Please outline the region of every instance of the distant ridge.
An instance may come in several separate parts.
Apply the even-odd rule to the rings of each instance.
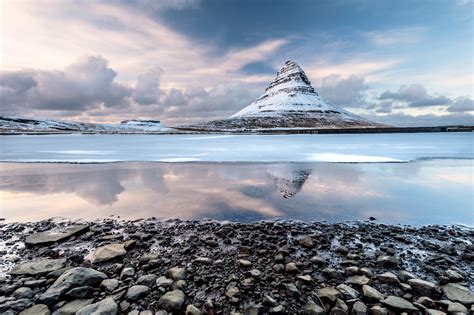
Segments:
[[[215,130],[256,129],[268,129],[277,128],[281,129],[302,128],[363,128],[385,127],[385,125],[373,122],[358,116],[332,104],[323,98],[315,91],[302,68],[294,61],[287,61],[266,89],[265,93],[248,106],[226,119],[211,121],[206,123],[189,126],[190,129]]]

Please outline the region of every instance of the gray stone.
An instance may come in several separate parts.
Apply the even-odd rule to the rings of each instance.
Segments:
[[[136,284],[141,285],[145,285],[150,288],[154,286],[156,282],[157,278],[157,276],[153,274],[147,274],[149,275],[144,275],[138,278],[136,282]]]
[[[387,298],[381,301],[381,303],[395,310],[400,311],[419,311],[413,304],[406,300],[402,298],[394,296],[388,296]]]
[[[356,301],[358,302],[355,302],[352,308],[351,314],[356,315],[365,315],[368,313],[367,306],[363,303],[360,301]]]
[[[33,306],[20,312],[19,315],[50,315],[50,312],[47,306],[43,304],[37,304]]]
[[[450,270],[445,271],[445,275],[449,280],[451,282],[460,282],[464,280],[464,277],[459,273],[453,270],[449,269]]]
[[[182,291],[178,290],[173,290],[160,297],[158,301],[158,306],[169,311],[180,311],[182,308],[184,303],[185,297],[185,295]]]
[[[125,279],[134,277],[135,273],[135,269],[132,267],[126,267],[125,269],[124,267],[120,274],[120,279]]]
[[[64,273],[47,289],[45,293],[41,295],[40,300],[44,300],[46,304],[53,303],[65,294],[65,293],[74,288],[84,286],[90,286],[94,287],[100,283],[106,278],[105,274],[90,268],[76,267],[69,270]],[[50,303],[46,303],[47,300]]]
[[[43,232],[33,234],[28,236],[25,240],[25,244],[33,246],[38,245],[38,246],[51,244],[53,243],[62,241],[72,236],[80,234],[85,232],[89,229],[89,225],[77,225],[59,229],[54,229]]]
[[[166,288],[170,287],[173,283],[173,280],[171,279],[169,279],[163,276],[160,276],[156,281],[156,286],[158,287],[162,287]]]
[[[359,276],[358,275],[354,276],[347,278],[345,282],[351,284],[359,285],[361,286],[370,283],[370,279],[367,276],[363,275]]]
[[[308,303],[301,309],[300,314],[305,315],[325,315],[326,313],[325,309],[318,305],[314,303]]]
[[[91,304],[80,309],[76,314],[77,315],[114,315],[118,313],[118,306],[114,299],[110,298],[105,299],[93,304]]]
[[[239,289],[236,287],[231,287],[226,291],[226,295],[228,298],[232,298],[236,296],[240,293]]]
[[[297,263],[292,262],[285,264],[285,271],[289,273],[299,273],[300,271],[296,264]]]
[[[174,282],[172,286],[171,285],[172,290],[184,290],[184,289],[186,286],[186,281],[184,280],[179,280],[175,282]]]
[[[290,283],[285,285],[287,293],[288,294],[291,296],[295,297],[299,297],[301,294],[297,287],[292,283]]]
[[[239,266],[242,267],[247,268],[245,267],[249,267],[253,264],[250,261],[242,259],[239,259],[238,262]]]
[[[377,275],[377,279],[382,283],[397,284],[399,281],[398,277],[394,274],[390,272],[387,272]]]
[[[194,262],[192,263],[203,264],[210,264],[212,263],[212,259],[205,257],[198,257],[192,261]]]
[[[66,259],[50,259],[44,258],[19,264],[13,267],[9,274],[14,275],[22,275],[39,276],[44,275],[61,268],[65,266]]]
[[[349,286],[344,284],[339,284],[336,288],[348,299],[356,299],[358,295],[358,293],[356,290]]]
[[[257,278],[257,279],[261,277],[262,274],[260,270],[256,269],[251,269],[253,270],[249,270],[251,271],[249,272],[252,277]]]
[[[196,307],[193,305],[191,304],[186,307],[185,315],[201,315],[201,311]]]
[[[446,313],[442,311],[434,309],[426,309],[425,312],[426,315],[446,315]]]
[[[66,297],[69,299],[76,299],[85,298],[89,293],[91,288],[88,286],[83,286],[75,288],[74,288],[66,292]]]
[[[179,280],[184,280],[186,276],[186,273],[185,268],[177,267],[173,267],[168,270],[168,276],[174,280],[176,281]]]
[[[379,305],[376,305],[370,308],[370,314],[373,315],[388,315],[388,310],[385,308]]]
[[[94,264],[103,262],[108,261],[112,259],[126,255],[127,252],[124,247],[124,244],[120,243],[113,243],[115,244],[110,244],[102,246],[97,248],[85,258]]]
[[[108,291],[110,292],[116,289],[119,285],[119,281],[115,279],[106,279],[101,282],[100,286],[104,288]]]
[[[148,286],[142,285],[134,285],[127,290],[126,296],[128,300],[135,301],[142,297],[143,297],[149,293],[150,289]]]
[[[29,299],[33,297],[34,296],[33,292],[30,288],[26,287],[20,287],[13,292],[13,296],[18,299],[26,298]]]
[[[474,293],[470,292],[469,289],[461,285],[454,283],[449,283],[444,286],[443,287],[443,291],[447,298],[452,301],[459,302],[462,304],[467,305],[474,304]]]
[[[297,278],[295,279],[300,280],[304,282],[309,283],[312,281],[312,277],[309,275],[299,275],[295,277]]]
[[[93,301],[93,299],[79,299],[68,302],[64,305],[58,309],[52,314],[55,315],[75,315],[77,311],[78,311],[84,307],[91,304]]]
[[[416,275],[413,274],[407,271],[402,271],[399,273],[399,277],[402,281],[406,281],[405,282],[411,279],[413,279],[417,278]]]
[[[278,305],[278,306],[273,307],[269,309],[269,313],[272,314],[285,314],[285,310],[283,306],[282,305]]]
[[[372,287],[368,285],[363,285],[362,287],[363,295],[367,300],[372,301],[379,301],[383,299],[383,296],[379,291]]]
[[[430,296],[436,286],[431,282],[419,279],[410,279],[409,281],[408,279],[408,283],[412,288],[413,290],[420,293],[424,295]]]
[[[15,311],[19,312],[24,310],[29,307],[33,304],[29,299],[20,299],[16,300],[8,301],[7,302],[0,304],[0,314],[2,314],[5,312],[10,311]]]
[[[448,313],[451,314],[456,314],[458,313],[463,314],[467,314],[468,312],[467,308],[463,305],[457,302],[453,303],[451,303],[448,307]]]
[[[318,297],[324,302],[328,302],[328,301],[332,304],[334,304],[340,295],[341,295],[339,291],[332,287],[326,287],[324,288],[318,289],[317,294]]]

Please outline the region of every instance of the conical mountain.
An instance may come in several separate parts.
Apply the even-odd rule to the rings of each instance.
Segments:
[[[294,61],[287,61],[266,89],[264,94],[258,98],[252,103],[227,119],[213,121],[191,127],[212,130],[259,129],[312,128],[316,129],[331,128],[349,128],[382,127],[383,125],[373,122],[351,113],[331,103],[322,97],[315,91],[302,68]]]

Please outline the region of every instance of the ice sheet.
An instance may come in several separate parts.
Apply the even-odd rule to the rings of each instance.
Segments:
[[[133,161],[190,162],[194,161],[207,162],[342,162],[359,163],[380,162],[402,162],[423,159],[441,159],[445,158],[474,159],[473,149],[474,137],[473,133],[419,133],[417,134],[370,134],[320,135],[153,135],[84,135],[0,136],[0,161],[25,162],[104,163],[108,162]]]

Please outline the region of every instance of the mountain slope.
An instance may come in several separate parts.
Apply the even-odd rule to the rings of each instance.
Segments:
[[[0,132],[12,133],[19,132],[74,132],[97,133],[136,133],[159,132],[169,132],[173,130],[164,126],[158,120],[127,120],[117,124],[99,124],[68,121],[54,120],[41,120],[14,118],[0,116]]]
[[[249,105],[227,119],[212,121],[194,126],[190,128],[223,130],[240,129],[261,129],[284,128],[320,128],[383,127],[383,125],[370,121],[349,112],[332,104],[323,98],[315,91],[303,70],[298,64],[292,61],[287,61],[276,77],[266,89],[264,94]]]

